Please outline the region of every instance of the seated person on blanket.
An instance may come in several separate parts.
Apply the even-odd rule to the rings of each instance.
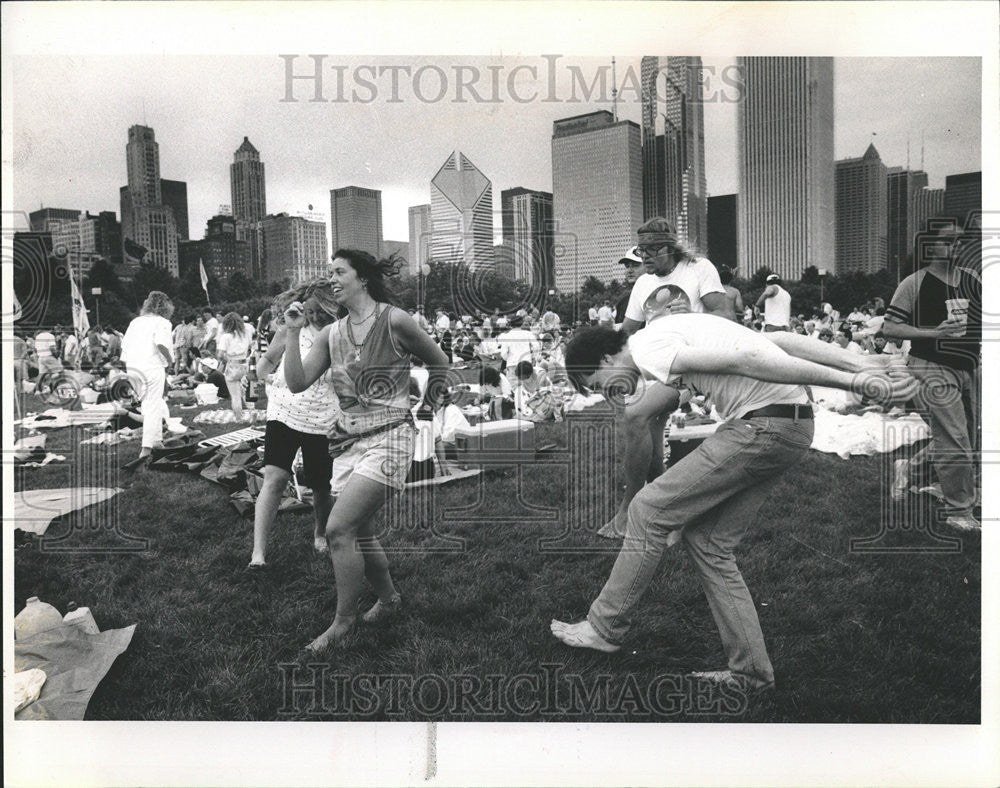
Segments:
[[[551,633],[566,645],[610,652],[619,650],[629,631],[636,606],[655,577],[665,549],[681,539],[698,573],[728,659],[728,669],[700,674],[701,678],[750,691],[773,687],[774,675],[752,598],[735,561],[734,551],[783,473],[798,463],[813,439],[813,413],[804,386],[819,385],[859,391],[886,402],[908,398],[918,385],[905,369],[867,363],[880,356],[863,356],[789,332],[760,334],[719,316],[692,313],[666,316],[631,335],[602,328],[579,331],[567,349],[567,369],[576,384],[603,391],[611,401],[623,399],[642,377],[670,385],[680,374],[699,390],[710,394],[724,422],[693,451],[639,491],[629,505],[624,543],[609,577],[583,621],[573,624],[552,620]]]

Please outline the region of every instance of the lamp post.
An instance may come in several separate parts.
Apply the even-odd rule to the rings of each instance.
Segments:
[[[824,292],[825,277],[827,272],[825,268],[818,269],[818,274],[820,278],[821,290],[821,304],[825,301]]]
[[[97,325],[100,325],[99,304],[99,298],[102,294],[102,287],[94,287],[90,290],[92,294],[95,298],[96,322]]]

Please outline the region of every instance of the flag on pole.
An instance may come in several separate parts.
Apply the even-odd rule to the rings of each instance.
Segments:
[[[72,310],[74,329],[79,337],[85,336],[90,327],[86,308],[75,279],[70,275]]]
[[[203,261],[200,257],[199,261],[200,277],[201,285],[206,295],[206,299],[210,301],[208,290],[208,277],[205,269],[203,263]]]

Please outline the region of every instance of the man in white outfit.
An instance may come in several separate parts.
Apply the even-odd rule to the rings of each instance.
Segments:
[[[756,303],[759,308],[763,306],[764,312],[763,331],[768,332],[790,330],[791,302],[791,296],[781,285],[781,278],[776,274],[770,274],[766,280],[766,288]]]

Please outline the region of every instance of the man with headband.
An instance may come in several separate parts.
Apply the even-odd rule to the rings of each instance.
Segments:
[[[621,330],[630,336],[650,322],[665,313],[706,312],[728,316],[728,300],[714,265],[708,259],[696,257],[681,244],[671,222],[658,216],[639,227],[636,252],[645,262],[646,273],[638,277],[632,289]],[[625,489],[623,499],[614,518],[598,531],[598,535],[608,538],[621,538],[624,534],[629,503],[646,481],[657,478],[663,471],[663,433],[668,415],[681,404],[677,388],[653,380],[625,406],[624,421],[629,449],[625,459]]]

